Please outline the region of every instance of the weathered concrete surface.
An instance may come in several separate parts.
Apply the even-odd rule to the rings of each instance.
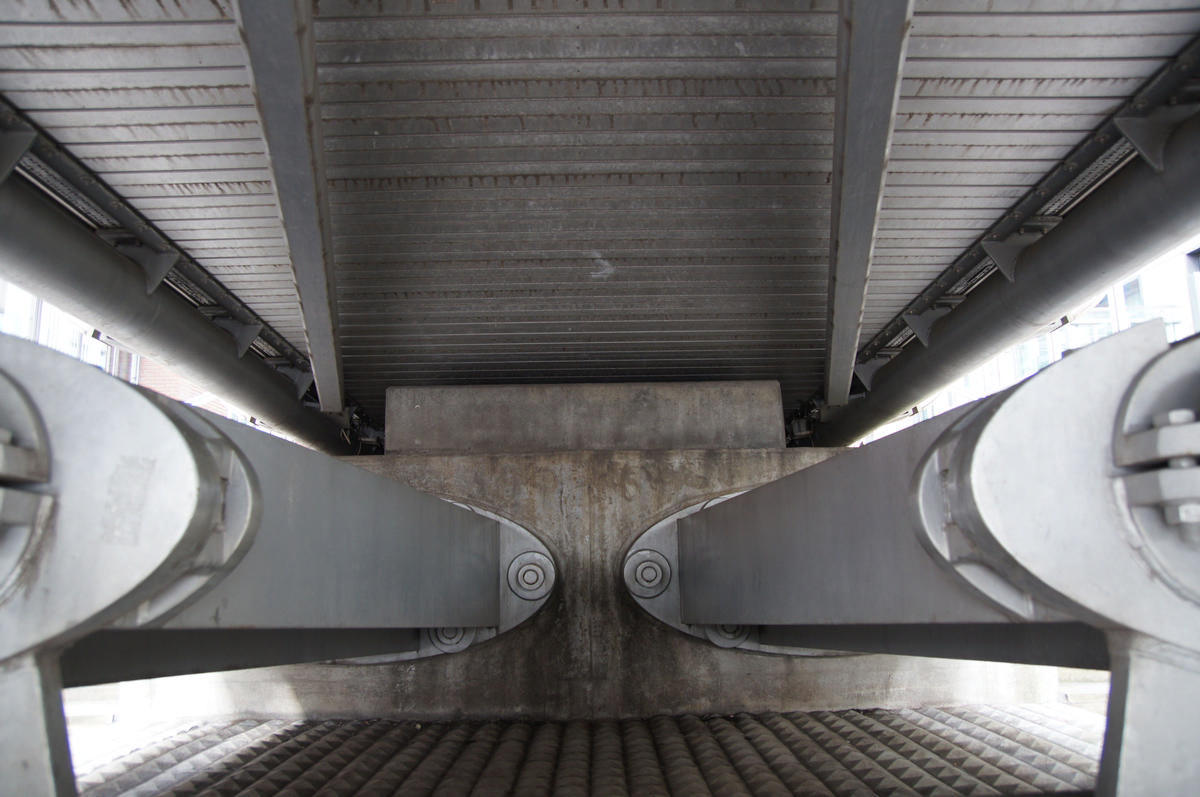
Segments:
[[[197,715],[231,713],[244,716],[387,717],[529,716],[558,719],[645,716],[662,713],[901,707],[963,703],[1053,701],[1057,682],[1053,669],[887,656],[805,659],[726,651],[666,628],[642,612],[626,594],[619,574],[626,549],[642,531],[664,517],[697,502],[773,480],[832,454],[811,448],[746,451],[629,451],[480,456],[388,456],[353,459],[357,464],[436,495],[466,502],[508,517],[542,537],[558,557],[559,583],[545,608],[524,626],[460,654],[393,665],[351,666],[301,665],[146,684],[148,706],[171,695],[194,705],[192,712],[176,703],[173,710]]]
[[[775,381],[393,388],[387,389],[385,450],[389,453],[438,453],[442,454],[598,450],[729,449],[782,448],[785,444],[780,387]]]

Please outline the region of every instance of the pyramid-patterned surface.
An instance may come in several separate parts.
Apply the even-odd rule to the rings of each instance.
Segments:
[[[78,778],[81,797],[316,795],[323,797],[366,797],[370,795],[756,795],[980,797],[994,795],[1090,794],[1095,782],[1104,720],[1070,707],[1023,706],[1016,707],[971,706],[939,709],[796,712],[725,716],[659,716],[644,720],[546,722],[521,720],[430,722],[382,720],[246,721],[200,725],[142,748]]]

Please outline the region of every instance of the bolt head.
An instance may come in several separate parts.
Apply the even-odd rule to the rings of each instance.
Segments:
[[[1152,423],[1155,428],[1159,428],[1167,426],[1182,425],[1196,422],[1196,414],[1193,410],[1184,408],[1177,408],[1154,415],[1152,419]]]
[[[476,635],[476,630],[472,628],[444,627],[429,630],[429,639],[433,646],[443,653],[455,653],[464,650],[473,643]]]
[[[740,646],[748,640],[751,630],[745,625],[710,625],[703,627],[704,633],[710,642],[721,648],[729,649]]]
[[[508,568],[507,579],[509,590],[522,599],[532,601],[540,600],[548,595],[554,585],[555,575],[554,565],[548,557],[536,551],[526,551],[513,559]]]
[[[631,554],[626,560],[624,567],[624,578],[626,586],[633,595],[642,598],[653,598],[664,593],[671,583],[671,567],[667,559],[658,550],[642,549]]]
[[[647,561],[638,566],[635,577],[639,585],[649,588],[653,588],[660,583],[664,575],[662,569],[657,563]]]
[[[1168,505],[1164,508],[1167,523],[1177,526],[1195,524],[1200,524],[1200,503],[1194,502],[1189,503]]]

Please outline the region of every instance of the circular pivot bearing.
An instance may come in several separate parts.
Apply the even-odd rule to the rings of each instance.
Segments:
[[[542,599],[550,593],[555,581],[555,571],[553,563],[547,556],[535,551],[528,551],[515,557],[508,568],[507,578],[509,587],[514,594],[525,600],[533,601]]]
[[[671,568],[667,559],[658,551],[644,549],[632,553],[626,560],[624,567],[624,578],[627,587],[633,595],[643,598],[652,598],[662,594],[671,583]]]
[[[476,635],[476,628],[449,627],[429,629],[429,637],[432,644],[439,650],[445,653],[455,653],[464,650],[472,644]]]
[[[705,635],[709,641],[721,648],[734,648],[740,646],[748,640],[750,632],[749,627],[742,625],[709,625],[703,627]]]

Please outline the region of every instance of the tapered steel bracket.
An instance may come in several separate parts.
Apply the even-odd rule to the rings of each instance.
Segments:
[[[37,137],[36,132],[23,130],[11,130],[9,131],[0,131],[0,183],[7,179],[21,159],[31,148]]]
[[[8,721],[0,735],[0,770],[22,773],[14,794],[63,797],[75,793],[58,696],[59,687],[184,673],[385,655],[410,659],[456,652],[509,630],[532,617],[549,599],[558,575],[551,552],[532,533],[496,516],[446,502],[340,461],[118,381],[92,367],[26,341],[0,335],[0,692]]]
[[[854,367],[854,374],[868,391],[870,391],[876,374],[886,365],[890,362],[891,357],[885,356],[877,356],[864,362],[856,363]]]
[[[1165,153],[1167,141],[1176,128],[1200,112],[1200,104],[1165,105],[1156,108],[1147,116],[1125,116],[1116,118],[1114,122],[1118,129],[1134,147],[1142,158],[1157,172],[1162,172],[1165,167]]]
[[[1015,387],[718,504],[678,517],[671,528],[656,527],[634,543],[634,555],[650,562],[655,551],[667,561],[678,593],[641,598],[625,576],[632,595],[649,612],[675,628],[716,627],[742,648],[815,647],[1113,669],[1113,681],[1098,796],[1188,793],[1200,776],[1195,725],[1176,708],[1200,700],[1200,542],[1196,524],[1200,505],[1200,337],[1168,346],[1163,323],[1155,320],[1087,347]]]
[[[680,607],[680,583],[678,533],[679,521],[741,494],[735,493],[708,500],[684,509],[660,521],[637,537],[624,559],[622,577],[628,593],[639,606],[657,620],[677,630],[721,648],[788,655],[821,657],[847,655],[843,652],[774,643],[762,640],[759,626],[735,623],[687,623],[682,618]]]
[[[922,344],[928,346],[932,337],[932,331],[934,326],[939,319],[950,313],[953,308],[942,306],[934,306],[919,314],[907,312],[901,315],[905,323]]]

